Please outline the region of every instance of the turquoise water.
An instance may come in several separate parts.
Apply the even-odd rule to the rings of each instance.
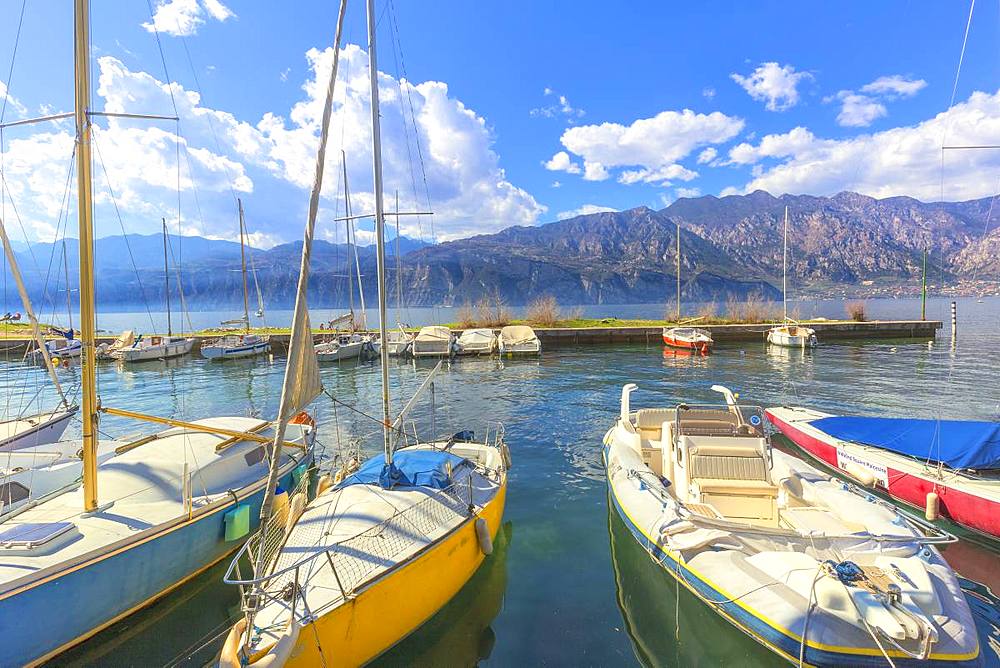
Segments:
[[[743,402],[767,405],[797,403],[835,411],[938,417],[1000,419],[1000,393],[995,374],[1000,365],[1000,303],[960,304],[961,331],[953,348],[946,332],[935,341],[858,341],[823,345],[815,351],[769,351],[760,343],[722,346],[710,357],[692,357],[666,352],[661,346],[621,345],[546,350],[540,358],[520,360],[461,359],[450,365],[437,384],[435,421],[441,433],[497,419],[505,424],[513,458],[503,536],[497,551],[463,593],[427,625],[381,659],[380,665],[720,665],[772,665],[772,657],[683,591],[678,599],[672,580],[655,567],[609,511],[600,456],[600,439],[615,417],[622,383],[636,382],[635,406],[714,401],[709,385],[718,382],[740,392]],[[274,415],[283,369],[281,358],[214,363],[192,358],[127,367],[101,365],[99,379],[103,403],[180,418],[255,412]],[[60,665],[205,665],[218,650],[222,632],[238,612],[237,592],[220,584],[224,564],[210,570],[159,603],[104,632],[57,660]],[[986,587],[1000,593],[1000,546],[966,536],[944,554],[968,582],[969,598],[978,615],[985,651],[999,663],[997,601]],[[378,413],[378,367],[371,363],[352,363],[323,367],[323,383],[333,396],[367,414]],[[330,449],[339,440],[358,439],[369,453],[379,447],[378,424],[324,396],[313,404],[322,443]],[[46,387],[41,374],[7,362],[0,371],[0,384],[9,410],[24,405],[23,396]],[[432,364],[392,362],[392,388],[396,408],[419,386]],[[136,433],[148,427],[107,417],[101,429],[110,434]],[[947,302],[933,302],[929,318],[946,314]],[[62,379],[71,386],[78,369],[61,369]],[[422,425],[430,424],[427,407],[415,416]]]

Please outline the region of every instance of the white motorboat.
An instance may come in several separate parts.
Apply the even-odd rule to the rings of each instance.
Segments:
[[[956,538],[857,487],[844,483],[771,446],[760,407],[739,405],[728,389],[713,386],[727,397],[722,406],[681,405],[632,411],[630,400],[635,384],[623,387],[619,417],[604,439],[604,453],[611,503],[638,542],[663,571],[721,615],[726,620],[786,660],[804,665],[843,666],[906,665],[911,666],[974,665],[981,653],[975,624],[956,575],[934,546]]]
[[[703,354],[709,353],[714,343],[712,336],[707,330],[690,327],[678,327],[670,328],[664,327],[662,331],[662,338],[665,344],[674,348],[694,351]]]
[[[191,352],[196,339],[177,336],[160,336],[141,336],[129,347],[119,350],[116,356],[124,362],[134,362],[172,358],[182,356]]]
[[[501,328],[498,338],[498,347],[500,354],[536,354],[541,352],[541,343],[531,326],[523,325],[510,325]]]
[[[440,326],[428,326],[421,328],[413,340],[411,348],[412,357],[450,357],[455,351],[454,345],[455,339],[453,334],[448,328]]]
[[[497,338],[492,329],[485,328],[464,330],[458,338],[456,343],[458,355],[471,355],[476,354],[480,355],[493,353],[497,345]]]

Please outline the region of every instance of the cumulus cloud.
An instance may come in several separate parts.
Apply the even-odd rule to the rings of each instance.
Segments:
[[[697,164],[707,164],[714,160],[718,154],[717,148],[712,147],[708,147],[699,153],[697,160]]]
[[[558,93],[550,87],[545,87],[543,91],[543,96],[555,98],[554,103],[531,109],[529,114],[534,117],[543,117],[547,118],[566,117],[571,125],[575,119],[585,115],[585,111],[571,105],[567,96]]]
[[[557,214],[557,220],[562,220],[584,215],[607,212],[618,212],[616,208],[591,204],[584,204],[577,208],[568,211],[564,211]]]
[[[766,159],[776,159],[777,164],[761,163],[759,173],[740,189],[727,189],[724,193],[763,189],[773,193],[802,193],[825,195],[848,190],[879,197],[906,195],[925,200],[938,200],[941,194],[941,141],[956,145],[1000,144],[1000,94],[977,92],[952,108],[920,123],[840,140],[818,138],[801,126],[785,134],[765,136],[757,146],[742,144],[730,151],[730,161],[748,165]],[[1000,156],[994,151],[962,151],[945,157],[944,194],[947,200],[964,200],[982,197],[995,193],[996,175],[1000,169]]]
[[[178,37],[184,37],[196,34],[199,26],[205,23],[204,15],[206,14],[216,21],[224,21],[235,16],[234,12],[219,0],[164,0],[160,0],[155,7],[151,21],[142,23],[142,27],[148,31],[167,34]]]
[[[698,148],[727,141],[738,134],[744,127],[744,120],[717,112],[702,114],[686,109],[681,111],[664,111],[651,118],[639,119],[628,125],[607,122],[597,125],[579,126],[567,129],[561,137],[561,143],[571,153],[583,159],[585,180],[599,181],[609,178],[611,169],[631,168],[621,174],[619,180],[623,183],[656,182],[672,178],[687,180],[691,172],[677,163]]]
[[[841,109],[837,117],[837,123],[842,126],[849,127],[867,127],[875,120],[888,114],[885,105],[866,95],[860,94],[844,89],[837,94],[836,99],[841,102]]]
[[[765,108],[771,111],[784,111],[796,105],[799,100],[798,84],[813,78],[809,72],[797,72],[791,64],[781,65],[774,61],[763,63],[747,76],[734,73],[729,76],[738,84],[754,99],[765,103]]]
[[[893,75],[889,76],[882,76],[861,88],[861,92],[884,96],[912,97],[921,90],[926,87],[927,83],[924,79],[912,79],[899,75]]]
[[[542,164],[548,171],[563,171],[572,174],[580,174],[582,170],[578,164],[573,162],[568,154],[564,151],[559,151],[550,159]]]

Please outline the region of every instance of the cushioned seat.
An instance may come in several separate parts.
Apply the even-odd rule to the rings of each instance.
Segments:
[[[724,494],[734,495],[771,496],[777,498],[778,488],[764,480],[740,480],[699,478],[694,480],[692,484],[696,485],[701,493]]]
[[[726,518],[743,519],[770,526],[777,526],[777,506],[778,488],[765,480],[736,480],[705,478],[692,480],[691,486],[695,498],[698,502],[712,505]]]

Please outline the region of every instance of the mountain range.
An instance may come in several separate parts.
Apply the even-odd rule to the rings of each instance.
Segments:
[[[397,274],[406,305],[463,304],[498,296],[508,304],[522,304],[548,294],[564,304],[631,303],[666,303],[675,297],[677,233],[681,242],[681,275],[684,299],[698,301],[758,296],[780,300],[784,210],[788,208],[789,281],[795,292],[819,294],[868,284],[892,286],[920,281],[923,251],[928,250],[928,273],[937,283],[1000,279],[1000,231],[992,223],[992,198],[952,203],[925,203],[906,197],[878,199],[846,191],[831,197],[785,195],[778,197],[759,191],[742,196],[681,198],[660,211],[642,207],[616,212],[589,214],[534,227],[511,227],[500,232],[432,245],[401,237],[399,258],[387,261],[390,303],[396,303]],[[159,310],[164,290],[162,237],[155,235],[100,238],[95,247],[98,303],[104,308],[147,303]],[[242,303],[239,243],[195,237],[171,238],[172,265],[179,265],[188,308],[231,308]],[[290,307],[295,291],[301,241],[249,252],[268,308]],[[317,240],[313,253],[310,304],[317,307],[345,305],[348,299],[347,247]],[[34,300],[45,292],[50,303],[64,302],[61,245],[38,244],[16,253]],[[376,299],[374,246],[358,248],[366,299]],[[77,248],[75,240],[66,239],[70,278],[74,280]],[[394,253],[395,242],[387,243],[388,253]]]

